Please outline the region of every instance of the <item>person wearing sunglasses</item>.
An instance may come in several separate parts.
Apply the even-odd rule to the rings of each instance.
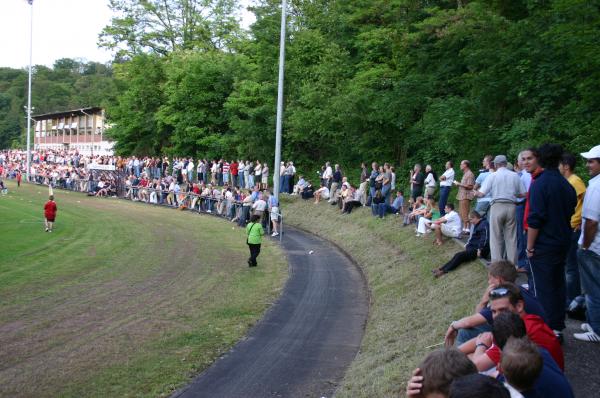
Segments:
[[[490,306],[494,319],[500,314],[509,312],[519,315],[525,324],[527,335],[535,344],[547,350],[552,356],[562,371],[564,369],[564,355],[559,341],[551,328],[544,322],[542,318],[536,315],[526,313],[524,309],[524,299],[518,286],[512,283],[504,283],[489,292]],[[499,364],[501,359],[501,350],[495,342],[491,333],[486,332],[460,346],[459,350],[466,354],[472,354],[471,358],[477,367],[479,371],[485,371],[490,369]]]
[[[506,260],[491,262],[488,271],[488,287],[483,294],[481,300],[476,306],[474,314],[452,322],[448,328],[445,337],[446,346],[450,346],[454,344],[458,346],[476,337],[481,333],[490,331],[493,324],[493,315],[489,305],[489,293],[498,286],[506,282],[515,283],[518,275],[514,264]],[[530,291],[523,287],[519,286],[519,290],[524,301],[524,308],[526,313],[538,315],[546,322],[546,316],[543,309],[540,304]]]

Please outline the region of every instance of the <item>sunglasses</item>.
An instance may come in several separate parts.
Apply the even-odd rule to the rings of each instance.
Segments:
[[[510,293],[510,291],[506,288],[497,288],[490,291],[489,296],[492,299],[501,298],[509,295]]]

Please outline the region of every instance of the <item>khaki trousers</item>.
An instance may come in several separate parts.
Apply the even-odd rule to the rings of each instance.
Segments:
[[[516,205],[513,203],[496,202],[491,205],[489,212],[490,236],[490,242],[491,260],[494,261],[505,259],[517,264],[518,259],[517,240]]]

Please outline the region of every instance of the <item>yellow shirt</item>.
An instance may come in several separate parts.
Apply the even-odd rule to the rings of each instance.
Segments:
[[[576,175],[572,174],[567,180],[572,185],[576,192],[577,198],[577,203],[574,214],[571,219],[571,227],[575,229],[576,228],[580,228],[582,220],[582,211],[583,201],[586,189],[584,182]]]

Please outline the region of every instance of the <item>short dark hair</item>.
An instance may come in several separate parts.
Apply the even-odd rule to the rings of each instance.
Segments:
[[[566,152],[562,155],[561,161],[560,159],[560,164],[568,166],[571,171],[574,171],[576,164],[577,161],[575,156],[572,153]]]
[[[451,167],[453,167],[453,161],[451,160],[446,161],[448,162]]]
[[[467,167],[470,167],[470,161],[465,159],[466,160],[461,161],[464,162]]]
[[[481,214],[475,210],[471,210],[469,214],[472,217],[478,218],[478,219],[482,218]]]
[[[439,350],[430,353],[419,366],[423,377],[423,383],[421,392],[424,397],[428,394],[438,392],[447,395],[451,384],[453,380],[459,377],[470,374],[477,373],[477,369],[472,361],[463,353],[453,348],[449,349]]]
[[[260,220],[261,216],[257,214],[255,214],[251,216],[250,221],[251,222],[255,223],[256,222]]]
[[[447,203],[446,206],[452,210],[456,209],[455,208],[454,204],[452,203]]]
[[[518,276],[515,266],[513,263],[507,260],[499,260],[491,263],[488,269],[488,273],[492,276],[501,278],[505,281],[514,283]]]
[[[452,382],[449,393],[449,398],[478,398],[482,397],[491,398],[510,398],[510,393],[506,387],[499,381],[492,377],[476,373],[460,377]]]
[[[543,367],[543,360],[538,348],[535,344],[525,337],[522,338],[510,337],[506,343],[502,351],[502,356],[500,365],[508,383],[517,390],[522,391],[531,390],[542,371]]]
[[[549,143],[546,143],[541,145],[538,149],[538,161],[541,167],[546,168],[558,168],[559,163],[562,158],[564,151],[561,145]]]
[[[520,315],[510,312],[502,312],[495,317],[492,328],[492,332],[496,345],[501,349],[503,349],[509,338],[513,337],[520,338],[527,335],[525,324]]]

